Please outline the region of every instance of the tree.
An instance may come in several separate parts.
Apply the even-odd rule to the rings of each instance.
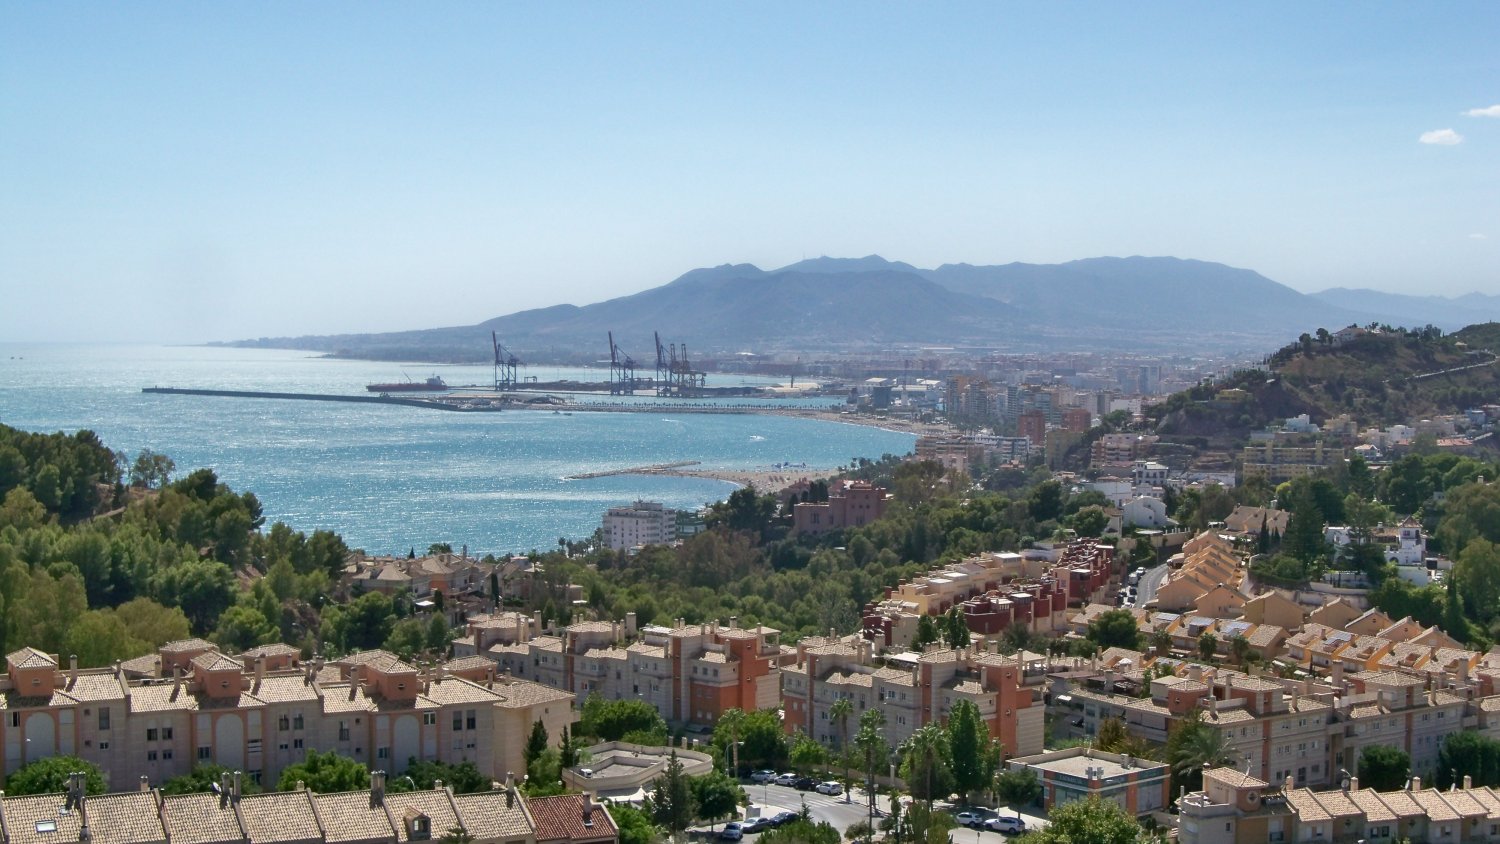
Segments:
[[[1404,786],[1410,774],[1410,757],[1406,752],[1393,745],[1376,744],[1364,747],[1359,758],[1357,770],[1362,786],[1380,791],[1395,791]]]
[[[1094,746],[1103,751],[1113,753],[1118,752],[1130,740],[1130,735],[1123,722],[1117,718],[1109,717],[1100,722],[1094,741]]]
[[[1017,840],[1023,844],[1136,844],[1143,831],[1139,823],[1116,803],[1091,796],[1085,800],[1077,800],[1053,807],[1048,813],[1048,827],[1032,832]]]
[[[948,762],[949,752],[946,732],[936,723],[929,723],[917,729],[902,746],[902,777],[914,799],[924,800],[929,810],[934,799],[952,793],[952,780]]]
[[[1139,650],[1140,633],[1136,619],[1129,610],[1118,609],[1102,612],[1089,623],[1086,635],[1088,639],[1095,643],[1101,648],[1118,647],[1134,650]]]
[[[66,652],[78,656],[80,665],[90,667],[109,665],[118,660],[130,659],[150,653],[154,647],[131,636],[120,618],[111,611],[92,610],[84,613],[73,622],[66,635]]]
[[[950,648],[957,649],[968,648],[971,636],[963,610],[959,607],[954,607],[944,616],[943,631],[943,638]]]
[[[353,759],[341,756],[332,750],[322,754],[315,750],[308,750],[303,762],[289,766],[282,771],[277,787],[277,791],[291,791],[296,789],[299,782],[304,783],[307,788],[317,793],[330,793],[360,790],[369,786],[369,772],[365,765]]]
[[[1202,721],[1198,710],[1192,710],[1169,735],[1166,747],[1167,760],[1171,767],[1174,793],[1185,787],[1189,792],[1202,790],[1202,772],[1204,768],[1232,765],[1234,761],[1228,744],[1220,731]]]
[[[1465,776],[1471,776],[1475,787],[1500,786],[1500,742],[1474,731],[1458,731],[1447,734],[1439,750],[1436,783],[1439,788],[1446,789]]]
[[[854,741],[861,760],[861,769],[865,776],[867,794],[869,801],[870,817],[875,815],[875,780],[889,754],[889,745],[884,736],[885,716],[882,708],[870,708],[860,715],[859,728]]]
[[[571,768],[577,765],[579,761],[578,743],[569,736],[569,728],[565,725],[562,730],[558,747],[560,766],[565,769]]]
[[[989,731],[976,705],[971,700],[961,699],[952,707],[947,724],[947,735],[953,784],[956,791],[966,798],[969,793],[981,790],[991,784],[998,759],[991,746]]]
[[[130,483],[133,487],[148,489],[158,489],[169,483],[171,474],[175,469],[175,464],[171,458],[144,448],[136,457],[130,469]]]
[[[1027,499],[1028,507],[1031,516],[1035,521],[1040,522],[1057,519],[1062,513],[1064,502],[1065,492],[1060,482],[1053,480],[1048,480],[1033,488]]]
[[[1229,647],[1235,663],[1243,666],[1252,652],[1252,645],[1248,639],[1241,633],[1234,633],[1229,640]]]
[[[450,764],[438,761],[410,759],[405,771],[405,777],[410,777],[418,789],[431,789],[439,779],[457,794],[466,794],[484,792],[491,790],[492,781],[480,771],[474,762],[468,761]]]
[[[697,817],[710,823],[711,828],[719,820],[733,815],[741,803],[745,801],[746,795],[735,779],[715,769],[706,775],[690,778],[691,789]]]
[[[1043,786],[1033,771],[1029,769],[1008,770],[999,774],[996,779],[996,791],[1006,804],[1015,807],[1032,805],[1042,798]]]
[[[1452,573],[1453,584],[1461,591],[1465,607],[1480,624],[1487,624],[1500,610],[1500,547],[1483,538],[1474,538],[1459,554]]]
[[[653,822],[673,834],[680,833],[691,824],[695,816],[695,809],[691,785],[674,750],[670,755],[668,765],[662,774],[654,780],[646,799],[646,806],[652,817]]]
[[[1089,506],[1080,510],[1071,517],[1071,526],[1080,537],[1099,537],[1108,525],[1109,519],[1103,508],[1096,506]]]
[[[221,615],[218,626],[212,635],[214,641],[229,652],[238,653],[261,645],[273,643],[280,639],[280,631],[257,607],[242,603],[229,608]]]
[[[655,836],[655,828],[652,824],[650,816],[646,812],[627,803],[615,803],[611,802],[606,804],[606,808],[620,833],[620,844],[651,844]]]
[[[1327,544],[1324,538],[1324,516],[1309,485],[1293,485],[1290,505],[1291,515],[1288,521],[1286,531],[1282,538],[1281,551],[1305,563],[1310,564],[1326,556]]]
[[[549,738],[545,726],[541,720],[535,720],[530,731],[523,753],[523,758],[528,768],[549,748]]]
[[[920,651],[929,644],[939,641],[939,635],[936,624],[931,616],[925,614],[919,617],[912,644],[913,648]]]
[[[97,795],[105,793],[106,785],[101,771],[96,765],[74,756],[52,756],[39,759],[20,768],[5,779],[5,792],[10,797],[66,792],[71,773],[80,772],[85,774],[85,790],[88,795]]]
[[[841,697],[829,707],[829,718],[837,722],[840,728],[840,741],[839,746],[840,756],[844,763],[845,803],[851,800],[847,785],[850,779],[849,772],[849,755],[848,750],[849,720],[854,710],[852,699]]]
[[[725,734],[725,743],[730,752],[730,757],[732,761],[732,774],[737,778],[740,774],[739,754],[740,742],[740,737],[745,721],[745,712],[741,708],[736,707],[723,711],[715,727],[716,734],[722,730]]]
[[[177,795],[193,793],[205,793],[213,791],[215,786],[221,783],[223,775],[232,773],[227,767],[211,764],[196,765],[188,774],[168,779],[162,785],[162,793],[168,795]],[[251,794],[260,793],[261,787],[253,782],[242,781],[241,792]]]
[[[828,756],[827,750],[823,745],[804,733],[798,732],[792,741],[789,753],[789,759],[794,769],[801,773],[807,773],[826,763]]]
[[[1211,661],[1217,652],[1218,640],[1216,635],[1210,631],[1206,631],[1197,639],[1197,645],[1200,656],[1204,661]]]
[[[583,707],[576,734],[591,736],[601,741],[621,741],[629,734],[660,736],[661,741],[648,743],[665,743],[667,728],[665,721],[653,706],[643,700],[631,699],[607,701],[596,693],[590,695]]]

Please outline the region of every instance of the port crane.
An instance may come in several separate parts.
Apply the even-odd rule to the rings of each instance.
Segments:
[[[494,352],[494,389],[498,391],[515,389],[518,385],[517,370],[518,366],[526,366],[515,355],[499,342],[497,332],[492,331],[492,341]]]
[[[663,345],[658,332],[654,332],[656,355],[656,364],[654,381],[658,396],[682,396],[690,394],[695,390],[704,387],[706,383],[706,373],[693,369],[688,356],[687,343],[681,344],[680,351],[677,344]]]
[[[610,367],[609,382],[611,395],[633,395],[636,383],[635,374],[635,361],[615,344],[611,330],[608,334],[610,350]]]

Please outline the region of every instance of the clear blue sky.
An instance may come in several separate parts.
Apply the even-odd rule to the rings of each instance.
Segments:
[[[1054,262],[1101,255],[1178,255],[1249,267],[1305,292],[1341,285],[1420,293],[1500,292],[1500,117],[1465,113],[1500,104],[1500,4],[772,3],[17,3],[0,4],[0,340],[199,340],[460,325],[529,307],[598,301],[664,283],[693,267],[742,261],[770,268],[815,255],[879,255],[916,264]]]

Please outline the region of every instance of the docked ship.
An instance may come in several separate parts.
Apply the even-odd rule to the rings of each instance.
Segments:
[[[367,384],[366,389],[371,392],[383,393],[410,392],[443,391],[448,389],[448,385],[436,374],[422,381],[413,381],[408,378],[404,382],[376,384]]]

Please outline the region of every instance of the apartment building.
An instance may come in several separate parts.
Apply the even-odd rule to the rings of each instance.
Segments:
[[[788,735],[801,731],[819,741],[836,746],[843,730],[828,712],[840,698],[852,701],[851,736],[860,713],[876,707],[885,713],[884,737],[895,747],[927,723],[943,723],[960,699],[976,704],[992,736],[1001,742],[1007,756],[1036,754],[1042,751],[1045,729],[1041,696],[1046,663],[1035,655],[1004,656],[981,651],[978,646],[959,650],[931,647],[920,653],[887,654],[883,666],[874,665],[872,643],[859,637],[838,638],[831,636],[806,639],[797,646],[796,664],[784,667],[781,700],[784,711],[783,722]]]
[[[1322,436],[1297,435],[1287,438],[1279,436],[1246,445],[1241,454],[1241,467],[1242,477],[1258,474],[1265,476],[1270,483],[1277,484],[1325,469],[1342,462],[1348,457],[1348,450],[1338,440],[1328,441]]]
[[[1262,844],[1266,842],[1370,842],[1423,841],[1468,844],[1500,842],[1500,793],[1491,788],[1474,788],[1467,778],[1461,786],[1444,791],[1423,786],[1421,777],[1413,777],[1405,789],[1385,793],[1361,788],[1357,777],[1349,777],[1338,789],[1321,791],[1294,787],[1292,780],[1276,789],[1261,779],[1227,767],[1204,770],[1204,790],[1186,795],[1181,801],[1178,835],[1182,844]]]
[[[526,629],[535,632],[525,638],[493,644],[482,652],[504,673],[568,692],[581,702],[594,693],[608,700],[637,699],[651,704],[672,724],[713,725],[724,710],[737,708],[748,711],[775,707],[778,703],[782,654],[779,631],[765,627],[740,628],[735,618],[727,626],[714,622],[691,625],[679,618],[673,626],[646,626],[637,631],[633,612],[622,622],[580,622],[554,632],[541,633],[539,622]]]
[[[1164,763],[1082,747],[1073,748],[1010,759],[1006,767],[1013,771],[1031,771],[1042,785],[1042,796],[1037,807],[1045,810],[1081,799],[1095,798],[1117,804],[1133,817],[1165,810],[1169,802],[1169,766]]]
[[[554,733],[573,720],[569,695],[510,677],[477,682],[436,670],[423,672],[384,651],[362,652],[327,663],[320,659],[304,663],[287,653],[253,654],[234,659],[199,639],[165,645],[151,663],[139,660],[132,675],[121,665],[104,669],[59,668],[57,657],[26,647],[7,656],[7,673],[0,685],[0,776],[45,756],[75,755],[97,764],[116,787],[146,778],[155,783],[189,772],[195,764],[210,763],[245,772],[252,782],[274,784],[284,767],[302,761],[308,750],[335,751],[372,767],[399,773],[412,759],[475,763],[488,776],[502,778],[507,771],[523,770],[523,744],[532,722],[540,720]]]
[[[369,790],[321,795],[302,787],[292,791],[245,794],[242,781],[226,779],[219,792],[167,796],[143,781],[139,790],[90,796],[75,782],[66,793],[0,798],[0,831],[6,844],[62,844],[84,842],[96,844],[261,844],[295,842],[383,842],[438,841],[457,829],[477,844],[602,844],[618,841],[618,829],[605,809],[586,794],[527,799],[511,783],[496,791],[455,795],[450,786],[402,793],[387,793],[385,773],[374,772]]]
[[[625,551],[642,546],[667,544],[676,540],[677,511],[663,507],[662,503],[637,500],[631,506],[610,508],[603,517],[602,534],[607,548],[617,551]]]
[[[869,482],[844,480],[830,489],[828,500],[824,502],[804,502],[793,505],[793,532],[816,534],[866,525],[883,517],[889,496],[885,488],[872,486]]]

